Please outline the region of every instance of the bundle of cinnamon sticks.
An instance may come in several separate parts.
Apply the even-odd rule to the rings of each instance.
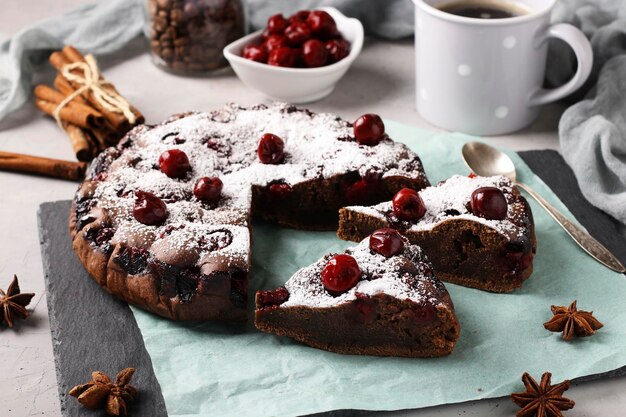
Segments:
[[[37,85],[34,90],[36,106],[43,112],[56,118],[58,123],[68,135],[77,159],[81,161],[89,161],[105,148],[116,144],[133,126],[144,122],[144,116],[133,106],[127,105],[130,114],[125,114],[103,100],[101,92],[119,98],[123,103],[127,103],[111,83],[100,76],[94,61],[89,61],[76,48],[67,45],[61,51],[53,52],[48,60],[58,72],[54,81],[54,87],[43,85]],[[89,75],[96,70],[95,79],[90,80]]]
[[[114,86],[101,76],[94,58],[90,55],[84,56],[72,46],[65,46],[62,50],[52,53],[49,60],[58,73],[54,81],[54,87],[39,84],[34,91],[36,106],[43,112],[55,118],[58,124],[68,135],[78,162],[54,159],[0,151],[0,170],[23,172],[70,180],[80,180],[84,177],[88,162],[108,146],[116,145],[123,136],[134,126],[144,122],[144,118],[140,112],[126,101],[117,91]]]

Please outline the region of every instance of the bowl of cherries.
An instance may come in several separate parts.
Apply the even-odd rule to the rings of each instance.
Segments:
[[[259,91],[273,99],[293,103],[304,103],[318,100],[330,94],[339,80],[343,76],[362,49],[364,34],[363,27],[359,20],[345,16],[335,8],[327,7],[314,10],[300,11],[289,17],[277,14],[270,17],[266,28],[246,36],[224,47],[224,55],[230,63],[234,71],[243,83]]]

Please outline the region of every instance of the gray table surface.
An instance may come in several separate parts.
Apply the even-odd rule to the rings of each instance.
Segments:
[[[74,183],[10,173],[0,172],[0,287],[6,287],[14,273],[19,276],[22,290],[37,293],[31,305],[34,310],[31,317],[13,330],[0,330],[0,416],[21,417],[35,415],[60,416],[36,220],[37,207],[43,202],[72,198],[76,187]],[[250,104],[267,101],[264,97],[248,89],[231,73],[215,78],[179,78],[162,72],[153,66],[140,44],[134,44],[126,51],[101,62],[105,74],[131,102],[143,111],[148,121],[156,122],[178,111],[211,109],[229,101]],[[414,110],[413,46],[411,41],[389,42],[369,40],[360,56],[332,95],[323,100],[308,106],[313,110],[335,112],[349,119],[366,112],[378,113],[387,118],[419,127],[435,129],[420,118]],[[51,120],[40,116],[31,105],[27,107],[0,124],[0,150],[19,152],[66,159],[72,159],[72,151],[68,141]],[[566,415],[573,417],[593,416],[614,417],[626,415],[626,377],[575,384],[568,392],[568,396],[576,400],[576,408]],[[0,39],[39,19],[58,14],[85,0],[2,0],[0,7]],[[558,149],[557,124],[563,108],[560,104],[545,107],[539,119],[530,127],[514,134],[492,138],[494,144],[518,150],[537,149]],[[479,416],[500,417],[513,416],[517,408],[506,398],[417,410],[370,414],[373,415],[425,417]],[[51,72],[40,76],[49,81]]]

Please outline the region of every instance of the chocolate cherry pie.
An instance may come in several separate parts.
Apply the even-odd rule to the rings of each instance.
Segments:
[[[505,177],[454,176],[440,184],[418,191],[407,189],[400,190],[390,201],[371,206],[350,206],[341,209],[338,236],[346,240],[359,241],[376,229],[384,227],[398,229],[413,243],[422,247],[434,267],[438,277],[445,281],[493,292],[509,292],[519,287],[533,272],[532,262],[536,247],[533,217],[529,204],[516,187]]]
[[[172,319],[245,320],[248,276],[250,265],[250,221],[253,216],[303,230],[332,230],[337,228],[338,209],[348,204],[371,204],[389,199],[401,188],[420,189],[428,185],[419,157],[405,146],[384,135],[375,119],[375,138],[369,136],[365,145],[356,137],[353,124],[331,114],[319,114],[278,103],[268,107],[263,105],[247,108],[231,105],[209,113],[189,113],[176,116],[157,126],[140,126],[128,133],[118,146],[107,149],[93,162],[86,179],[77,192],[71,214],[71,230],[74,249],[92,277],[109,292],[142,308]]]
[[[255,326],[262,331],[292,338],[313,347],[339,353],[385,356],[424,357],[444,356],[451,353],[459,336],[460,329],[449,294],[442,282],[434,276],[432,267],[418,246],[411,244],[395,230],[385,229],[375,232],[357,245],[346,250],[345,254],[327,255],[311,265],[299,270],[279,289],[256,292]]]

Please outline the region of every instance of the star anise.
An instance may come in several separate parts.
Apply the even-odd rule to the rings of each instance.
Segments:
[[[113,416],[127,416],[127,404],[137,398],[138,394],[137,390],[129,384],[136,368],[126,368],[117,374],[115,384],[104,372],[96,371],[92,373],[92,381],[76,386],[69,391],[69,395],[76,397],[81,404],[88,408],[93,409],[104,408],[108,415]]]
[[[20,290],[17,277],[15,274],[13,280],[9,286],[6,293],[0,288],[0,325],[4,320],[9,327],[13,327],[15,317],[25,319],[29,314],[25,307],[28,305],[35,294],[33,293],[20,293]]]
[[[572,340],[574,336],[581,337],[589,336],[595,334],[595,330],[602,328],[603,324],[592,315],[593,312],[578,310],[576,304],[576,300],[574,300],[567,309],[565,306],[552,306],[551,310],[554,316],[547,322],[543,326],[548,330],[554,332],[563,332],[562,338],[567,341]]]
[[[526,388],[526,392],[514,393],[510,395],[513,402],[523,408],[515,415],[518,417],[564,417],[561,411],[573,408],[575,404],[573,400],[563,397],[563,393],[570,387],[570,381],[566,380],[556,385],[551,385],[551,373],[547,372],[542,375],[540,385],[527,373],[523,373],[522,380]]]

